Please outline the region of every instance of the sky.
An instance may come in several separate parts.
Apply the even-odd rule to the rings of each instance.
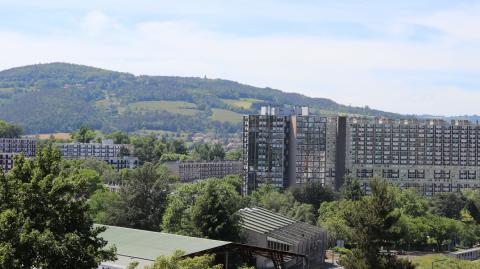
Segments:
[[[76,63],[136,74],[188,76],[228,79],[260,87],[269,87],[314,97],[326,97],[344,105],[363,106],[404,114],[461,115],[480,114],[480,1],[410,0],[395,1],[385,0],[325,0],[321,1],[285,0],[231,0],[189,1],[138,0],[132,1],[110,0],[82,1],[56,0],[8,1],[0,0],[0,70],[31,64],[54,62]]]

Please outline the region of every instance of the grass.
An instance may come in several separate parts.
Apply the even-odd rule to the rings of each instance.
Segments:
[[[222,101],[226,104],[236,108],[245,109],[250,109],[253,103],[262,102],[264,101],[256,99],[250,98],[242,98],[240,99],[222,99]]]
[[[192,116],[200,112],[196,109],[196,105],[192,103],[179,101],[143,101],[141,102],[137,102],[129,104],[128,106],[131,110],[144,111],[166,111],[170,113],[180,114],[190,116]]]
[[[111,104],[111,103],[112,102],[107,99],[102,99],[97,101],[96,100],[95,105],[98,107],[105,107]]]
[[[433,268],[444,269],[480,269],[480,261],[468,261],[460,260],[441,254],[432,254],[430,255],[418,256],[411,259],[414,264],[415,264],[417,269],[432,269],[432,261],[436,261]]]
[[[0,93],[13,93],[15,92],[15,88],[0,88]]]
[[[213,115],[212,113],[211,119],[215,121],[226,122],[234,123],[238,123],[242,121],[242,115],[238,113],[227,110],[214,108],[212,110]]]
[[[68,140],[71,139],[70,133],[48,133],[44,134],[40,134],[32,135],[40,139],[44,140],[45,139],[49,139],[51,135],[52,136],[56,139],[64,140]]]

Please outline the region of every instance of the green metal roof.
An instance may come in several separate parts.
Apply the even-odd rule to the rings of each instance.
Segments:
[[[326,235],[325,230],[315,226],[292,219],[262,208],[245,208],[237,211],[241,218],[241,228],[267,235],[269,240],[274,239],[291,244],[295,244],[302,241],[309,240],[316,240],[316,238],[325,237]]]
[[[96,225],[108,227],[105,232],[100,234],[108,243],[108,246],[116,245],[118,255],[138,258],[146,260],[155,260],[158,256],[165,255],[169,256],[176,250],[181,250],[185,252],[185,255],[188,255],[218,247],[230,244],[232,242],[214,240],[184,236],[159,232],[154,232],[120,227],[103,225]]]

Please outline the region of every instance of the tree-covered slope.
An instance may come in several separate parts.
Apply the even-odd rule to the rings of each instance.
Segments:
[[[310,106],[317,113],[329,114],[338,112],[374,116],[398,116],[394,114],[365,108],[346,107],[326,98],[311,98],[300,94],[283,92],[275,89],[254,87],[227,80],[185,77],[140,76],[85,66],[62,63],[32,65],[0,71],[0,119],[13,122],[22,125],[27,133],[67,132],[78,128],[82,124],[108,131],[116,129],[131,131],[142,129],[178,131],[197,131],[216,130],[220,132],[239,132],[241,114],[255,112],[263,105],[297,105]]]

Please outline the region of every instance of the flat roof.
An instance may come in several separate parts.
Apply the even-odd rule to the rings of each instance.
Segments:
[[[459,250],[455,252],[451,252],[450,254],[462,254],[476,251],[480,251],[480,247],[476,247],[474,248]]]
[[[231,244],[231,242],[192,237],[166,233],[141,230],[114,226],[100,225],[95,226],[103,226],[107,227],[107,230],[99,235],[101,237],[108,242],[108,246],[116,246],[118,255],[137,258],[144,260],[154,261],[159,256],[163,255],[168,256],[172,255],[175,250],[180,250],[184,251],[185,255],[188,255],[226,245]]]

